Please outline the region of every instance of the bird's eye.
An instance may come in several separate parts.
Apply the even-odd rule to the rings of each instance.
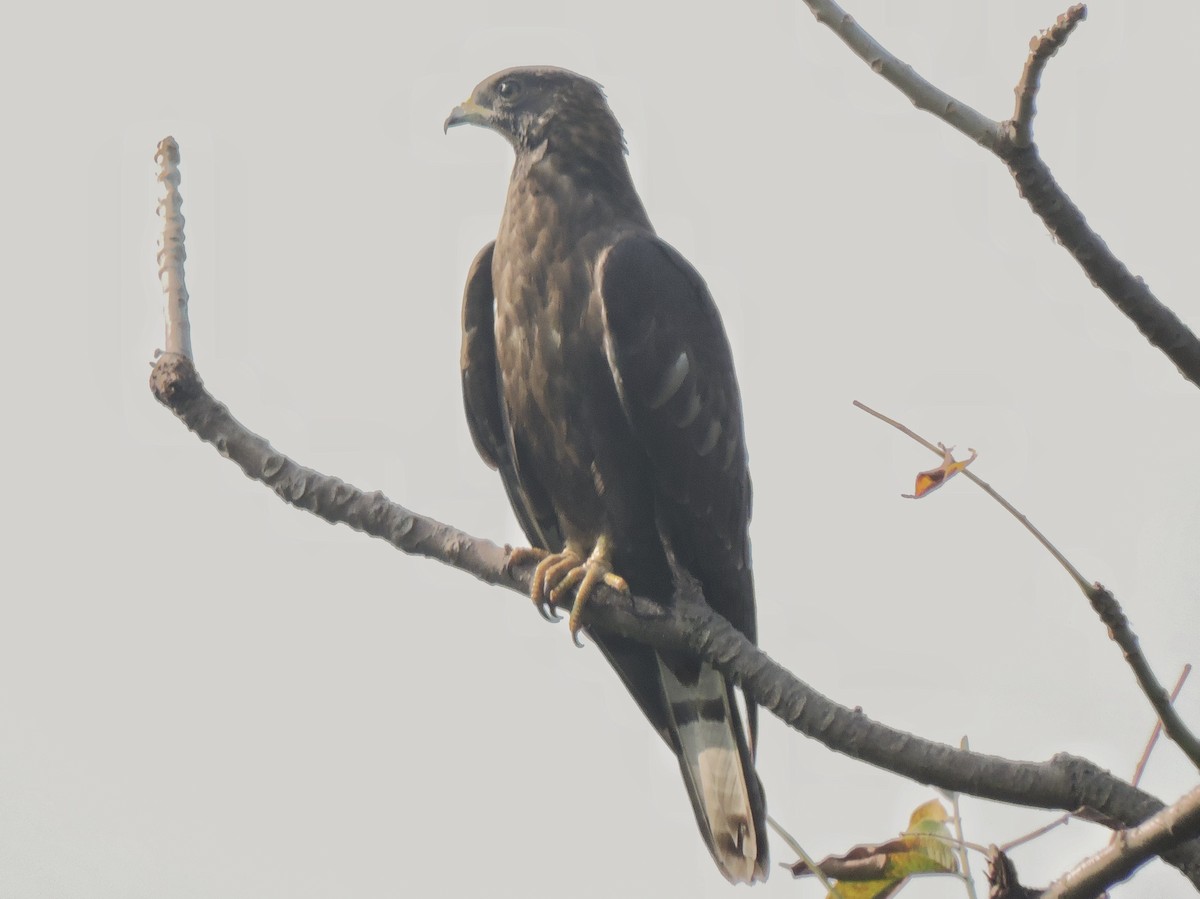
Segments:
[[[497,85],[496,90],[497,94],[502,98],[509,100],[515,99],[520,94],[520,84],[516,81],[511,79],[507,79],[502,81]]]

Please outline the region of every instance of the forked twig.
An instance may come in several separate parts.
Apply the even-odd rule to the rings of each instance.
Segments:
[[[1052,174],[1032,140],[1033,111],[1041,75],[1048,60],[1086,15],[1086,6],[1077,3],[1059,17],[1055,24],[1033,39],[1016,90],[1014,119],[1001,122],[992,119],[932,84],[907,63],[891,53],[834,0],[803,0],[818,21],[835,32],[871,69],[891,83],[919,109],[927,111],[996,155],[1009,169],[1022,196],[1060,244],[1071,254],[1093,283],[1134,323],[1143,336],[1173,362],[1182,376],[1200,388],[1200,339],[1179,317],[1156,297],[1144,280],[1132,274],[1095,231]]]

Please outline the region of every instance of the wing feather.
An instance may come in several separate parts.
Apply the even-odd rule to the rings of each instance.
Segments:
[[[607,358],[629,426],[650,460],[659,531],[671,559],[700,582],[706,601],[752,639],[757,637],[748,530],[752,502],[739,392],[730,347],[715,304],[703,280],[678,252],[651,234],[638,233],[624,237],[606,251],[598,266]],[[768,856],[763,791],[753,764],[758,709],[751,703],[746,708],[748,737],[742,729],[732,684],[710,667],[664,654],[660,659],[660,676],[681,767],[701,830],[719,867],[733,883],[765,878]]]
[[[748,532],[752,501],[740,399],[730,347],[717,310],[704,281],[678,252],[651,234],[634,234],[621,239],[607,251],[600,264],[600,284],[609,362],[630,425],[651,460],[660,510],[673,550],[684,567],[701,581],[710,604],[753,640],[756,630]]]

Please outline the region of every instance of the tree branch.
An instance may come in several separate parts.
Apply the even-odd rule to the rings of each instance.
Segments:
[[[1140,647],[1140,642],[1117,600],[1109,590],[1097,582],[1090,585],[1087,595],[1094,609],[1108,629],[1110,637],[1117,643],[1134,673],[1139,685],[1155,710],[1163,729],[1195,765],[1200,769],[1200,742],[1181,719],[1170,694],[1156,677]]]
[[[834,0],[804,0],[818,22],[829,28],[876,73],[882,76],[910,100],[916,108],[931,113],[980,145],[995,152],[1003,138],[1003,126],[930,83],[910,65],[889,52]]]
[[[1097,582],[1089,582],[1062,553],[1027,517],[973,471],[963,468],[960,473],[985,492],[1022,524],[1071,576],[1107,628],[1110,638],[1119,646],[1140,687],[1155,711],[1166,732],[1198,769],[1200,769],[1200,742],[1183,721],[1173,703],[1172,697],[1157,678],[1140,647],[1140,641],[1118,602],[1110,591]],[[902,432],[938,456],[943,456],[942,449],[899,422],[854,399],[853,405]]]
[[[1016,181],[1020,193],[1058,241],[1079,263],[1092,282],[1131,320],[1151,344],[1167,355],[1186,379],[1200,387],[1200,339],[1116,257],[1055,180],[1032,142],[1032,120],[1040,76],[1047,62],[1087,13],[1083,4],[1072,6],[1051,28],[1034,38],[1017,88],[1014,120],[997,123],[930,83],[906,63],[885,49],[833,0],[803,0],[820,22],[835,32],[870,68],[890,82],[919,108],[929,112],[998,156],[1008,166]]]
[[[1015,89],[1016,103],[1008,137],[1011,144],[1017,148],[1026,148],[1032,144],[1032,124],[1036,111],[1036,95],[1040,87],[1041,75],[1050,58],[1055,54],[1078,24],[1086,18],[1087,10],[1085,5],[1081,3],[1073,6],[1058,18],[1053,26],[1031,39],[1030,52],[1020,79]]]
[[[1050,885],[1042,895],[1042,899],[1091,899],[1113,885],[1126,879],[1148,860],[1163,853],[1164,849],[1200,835],[1200,787],[1197,787],[1176,802],[1137,827],[1118,832],[1113,842]]]
[[[159,277],[166,295],[164,311],[166,330],[164,352],[193,358],[187,304],[189,298],[185,283],[184,264],[186,253],[184,241],[184,218],[181,212],[182,198],[179,190],[180,176],[178,166],[180,161],[179,146],[171,136],[159,143],[155,158],[159,165],[158,182],[164,185],[164,193],[157,210],[163,221],[163,229],[158,244]]]
[[[742,687],[747,699],[774,713],[788,725],[840,752],[923,783],[985,798],[1032,807],[1071,810],[1087,806],[1126,826],[1137,825],[1164,808],[1162,802],[1081,758],[1060,754],[1043,763],[1012,761],[936,743],[888,727],[828,699],[779,665],[704,602],[695,584],[685,584],[672,607],[598,586],[584,611],[586,628],[621,635],[660,648],[685,649],[708,661]],[[532,566],[510,566],[510,550],[408,510],[377,492],[370,493],[294,462],[236,420],[203,386],[187,344],[177,339],[173,348],[159,356],[150,376],[151,391],[191,430],[241,468],[246,475],[271,487],[284,501],[333,523],[340,522],[407,552],[432,558],[528,597]],[[171,270],[163,282],[167,290],[167,343],[186,329],[187,306],[176,293],[184,291],[182,230],[171,231],[178,216],[178,148],[170,137],[160,144],[158,159],[165,172],[160,178],[176,198],[159,206],[169,233],[178,235],[177,247],[169,237],[163,244],[172,249],[163,265]],[[1200,887],[1200,840],[1173,849],[1165,857]]]
[[[1147,340],[1171,359],[1186,379],[1200,386],[1200,342],[1192,330],[1168,307],[1155,296],[1142,278],[1131,273],[1087,222],[1082,213],[1057,182],[1034,146],[1023,149],[1015,149],[1002,156],[1017,183],[1019,192],[1061,245],[1075,258],[1090,279],[1135,325]]]
[[[1162,731],[1162,721],[1160,716],[1155,722],[1153,729],[1133,774],[1130,784],[1137,786],[1140,782],[1155,746]],[[1190,663],[1184,665],[1176,684],[1169,696],[1169,701],[1173,707],[1192,668]]]

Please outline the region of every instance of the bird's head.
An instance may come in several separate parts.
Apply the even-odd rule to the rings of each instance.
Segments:
[[[593,152],[615,150],[619,154],[625,150],[622,132],[609,107],[600,84],[565,69],[549,67],[521,67],[504,70],[482,81],[465,101],[453,109],[444,124],[444,131],[459,124],[474,124],[489,128],[505,136],[518,152],[534,150],[546,143],[565,141]]]

